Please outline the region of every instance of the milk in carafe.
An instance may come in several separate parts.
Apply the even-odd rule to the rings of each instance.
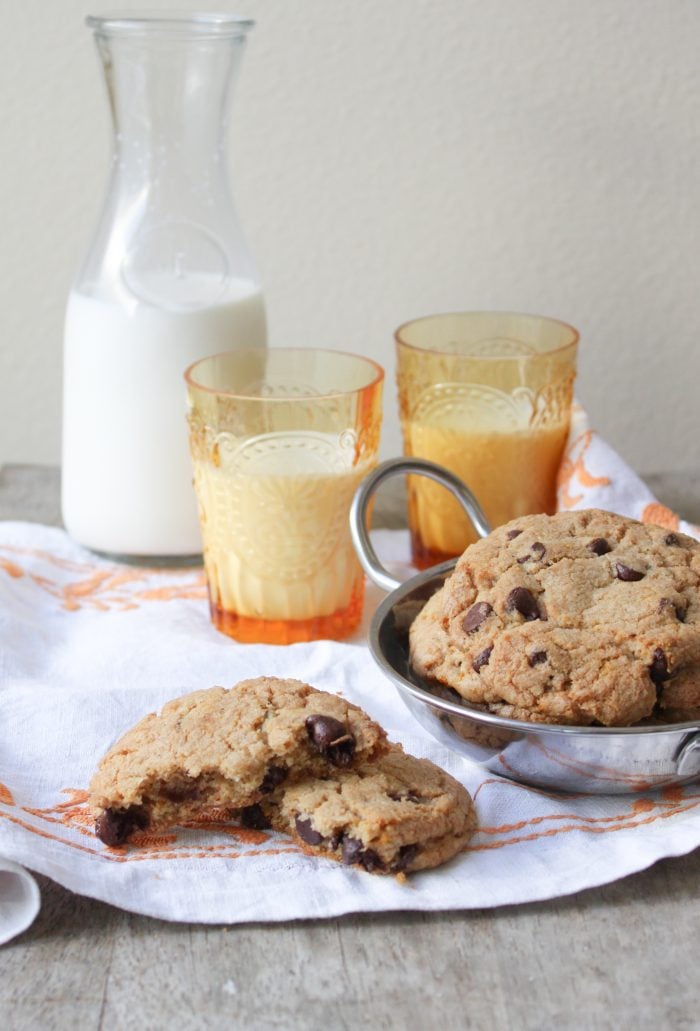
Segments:
[[[263,346],[267,338],[262,293],[254,281],[233,281],[222,303],[190,311],[170,311],[144,303],[124,304],[100,300],[73,290],[69,298],[65,327],[63,404],[64,408],[62,493],[64,522],[71,536],[93,550],[130,556],[190,555],[202,551],[187,437],[184,371],[193,361],[236,345]]]
[[[255,269],[237,218],[229,188],[226,137],[231,89],[252,23],[224,12],[212,14],[131,14],[88,17],[102,62],[114,132],[110,182],[92,242],[67,303],[64,344],[62,509],[65,526],[74,538],[91,549],[127,558],[174,559],[199,553],[201,546],[187,437],[184,372],[195,360],[219,352],[266,345],[264,304]]]

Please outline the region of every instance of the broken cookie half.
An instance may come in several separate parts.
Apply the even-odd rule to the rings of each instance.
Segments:
[[[111,846],[123,844],[138,830],[156,830],[221,809],[237,809],[251,806],[284,782],[350,768],[381,755],[387,748],[385,731],[360,709],[337,696],[319,691],[299,681],[263,677],[242,682],[230,690],[218,687],[192,693],[166,704],[160,714],[149,714],[119,739],[102,760],[90,784],[90,805],[99,839]]]
[[[308,851],[375,873],[407,873],[441,865],[459,852],[470,838],[475,826],[474,808],[469,794],[461,784],[430,761],[405,754],[399,745],[392,745],[387,753],[375,761],[360,764],[352,770],[336,770],[326,778],[307,779],[273,792],[258,804],[241,812],[240,819],[245,826],[260,828],[269,827],[290,834]]]
[[[135,833],[203,820],[222,811],[246,827],[271,828],[290,834],[306,850],[373,873],[402,874],[436,866],[453,857],[466,844],[475,826],[473,803],[461,784],[431,762],[406,755],[399,745],[388,744],[384,730],[359,708],[334,695],[318,691],[298,681],[261,678],[245,681],[230,690],[215,688],[190,694],[167,704],[159,715],[148,716],[123,736],[103,758],[90,786],[90,804],[98,837],[109,847],[124,845]]]

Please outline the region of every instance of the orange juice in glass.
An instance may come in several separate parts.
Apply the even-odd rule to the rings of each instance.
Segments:
[[[557,475],[568,433],[579,335],[575,329],[557,320],[522,314],[477,312],[430,316],[405,324],[395,332],[400,411],[405,455],[430,459],[457,474],[477,496],[493,528],[525,513],[555,512]],[[441,486],[423,477],[408,477],[408,514],[414,564],[422,569],[459,554],[477,538],[455,499]]]
[[[383,370],[370,359],[334,351],[289,348],[230,352],[201,360],[186,371],[190,441],[212,620],[216,628],[240,641],[282,644],[323,638],[342,639],[359,625],[363,608],[364,577],[352,545],[348,520],[352,497],[360,481],[376,464],[380,431]]]

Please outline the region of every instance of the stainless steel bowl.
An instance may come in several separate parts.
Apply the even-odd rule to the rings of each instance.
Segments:
[[[480,536],[486,536],[490,528],[475,498],[458,479],[439,466],[418,459],[397,459],[384,462],[362,482],[355,496],[350,517],[353,540],[363,569],[378,586],[391,592],[378,607],[370,626],[369,647],[374,659],[391,682],[414,717],[434,738],[492,773],[525,784],[554,790],[600,794],[632,793],[689,782],[700,776],[700,727],[697,723],[659,724],[619,728],[583,727],[531,723],[504,718],[474,709],[451,692],[424,681],[411,670],[408,653],[408,627],[429,597],[441,586],[456,564],[455,559],[418,574],[402,585],[380,564],[367,532],[367,510],[373,493],[387,478],[408,473],[426,475],[447,487],[460,501]]]

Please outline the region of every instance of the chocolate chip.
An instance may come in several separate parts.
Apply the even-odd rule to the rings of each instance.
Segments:
[[[421,848],[416,844],[408,844],[400,847],[397,858],[394,863],[392,868],[394,872],[401,872],[405,871],[415,858]]]
[[[412,803],[419,803],[424,800],[410,789],[408,791],[400,793],[389,793],[388,797],[395,801],[408,801]]]
[[[656,648],[653,654],[652,661],[649,667],[649,673],[653,682],[658,685],[669,679],[671,675],[668,669],[668,664],[665,652],[660,648]]]
[[[493,645],[490,645],[475,657],[472,663],[472,667],[475,672],[479,673],[481,669],[488,664],[493,649]]]
[[[345,837],[343,841],[342,852],[342,860],[345,865],[350,865],[356,862],[363,849],[362,842],[358,839],[350,837]]]
[[[528,662],[531,667],[544,663],[547,659],[547,651],[542,650],[531,653],[528,657]]]
[[[328,848],[333,851],[337,850],[339,846],[344,839],[344,830],[340,829],[334,832],[330,838],[328,842]]]
[[[123,844],[127,839],[130,829],[125,813],[108,809],[97,817],[95,824],[95,830],[97,837],[109,846],[115,846]]]
[[[368,872],[372,872],[375,870],[380,870],[384,868],[384,863],[376,852],[370,849],[365,849],[360,856],[359,860],[364,869]]]
[[[135,829],[144,830],[148,825],[148,816],[145,810],[139,806],[133,806],[125,809],[116,809],[108,808],[96,819],[95,828],[97,837],[105,844],[112,847],[124,844]]]
[[[598,556],[605,555],[611,551],[611,547],[607,540],[603,538],[597,538],[590,541],[587,546],[588,550]]]
[[[635,582],[639,581],[645,577],[645,573],[631,568],[617,561],[615,567],[617,580],[618,579],[625,582]]]
[[[508,540],[513,540],[523,532],[521,529],[513,529],[509,531],[506,536]]]
[[[311,820],[296,816],[295,823],[296,830],[300,838],[309,845],[320,845],[323,841],[323,835],[321,834],[312,827]]]
[[[533,621],[541,618],[541,614],[536,599],[530,591],[522,587],[516,587],[509,594],[506,600],[506,612],[511,612],[516,611],[524,617],[526,621]]]
[[[471,633],[478,629],[493,611],[492,606],[486,602],[478,602],[469,609],[462,621],[462,628],[465,633]]]
[[[371,849],[365,849],[361,841],[351,837],[345,837],[343,841],[342,850],[342,860],[345,865],[360,864],[366,871],[371,872],[376,869],[381,869],[385,866],[377,853]]]
[[[260,791],[265,794],[272,792],[277,787],[287,778],[288,774],[287,768],[282,766],[271,765],[265,774],[260,786]]]
[[[348,767],[352,760],[356,744],[355,738],[343,723],[333,717],[317,714],[307,716],[305,723],[309,740],[317,748],[321,755],[334,765],[343,768]]]
[[[675,604],[670,598],[662,597],[659,602],[657,611],[660,615],[673,609],[674,616],[679,622],[684,623],[686,619],[687,610],[684,608]]]
[[[245,828],[260,830],[269,829],[271,825],[262,808],[259,804],[254,804],[240,810],[240,822]]]
[[[159,793],[166,799],[176,803],[186,801],[191,801],[198,800],[201,796],[202,792],[196,779],[192,779],[188,781],[171,784],[164,784]]]
[[[528,561],[533,560],[540,561],[546,553],[546,548],[544,544],[538,541],[536,541],[531,545],[530,552],[523,556],[522,556],[517,560],[519,564],[523,564]]]
[[[672,533],[668,533],[664,538],[664,543],[669,546],[680,546],[680,541],[676,534]]]

